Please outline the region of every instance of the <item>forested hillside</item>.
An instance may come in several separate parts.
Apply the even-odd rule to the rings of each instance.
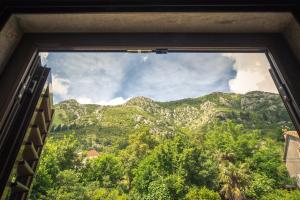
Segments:
[[[137,199],[144,200],[171,200],[175,199],[190,200],[204,199],[215,200],[223,199],[236,200],[252,199],[273,200],[281,199],[292,200],[300,199],[300,192],[284,190],[285,185],[295,183],[288,176],[285,166],[282,161],[283,151],[283,130],[293,130],[292,124],[279,96],[275,94],[257,91],[248,93],[243,95],[230,93],[214,93],[201,97],[168,102],[157,102],[144,97],[137,97],[130,99],[127,103],[117,106],[86,105],[80,104],[75,100],[68,100],[55,105],[55,117],[31,192],[30,199],[89,200],[100,200],[104,199],[115,200]],[[99,151],[99,157],[87,159],[87,152],[92,149]]]

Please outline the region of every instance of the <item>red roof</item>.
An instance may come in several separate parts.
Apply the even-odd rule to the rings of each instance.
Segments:
[[[98,157],[100,155],[97,151],[93,149],[94,150],[89,150],[87,153],[87,157],[89,158],[94,157]]]
[[[297,138],[299,138],[299,135],[297,131],[287,131],[283,134],[286,136],[291,136]]]

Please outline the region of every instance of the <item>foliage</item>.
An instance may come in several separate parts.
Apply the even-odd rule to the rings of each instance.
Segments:
[[[75,171],[71,170],[65,170],[58,173],[57,178],[57,184],[54,189],[50,189],[47,193],[47,195],[48,199],[63,200],[71,200],[69,199],[78,200],[84,200],[89,198],[85,195],[85,187],[82,187],[81,182],[80,184],[79,176]]]
[[[239,165],[235,165],[228,161],[223,161],[220,165],[220,171],[219,178],[221,182],[222,186],[221,191],[220,191],[223,195],[225,199],[234,200],[242,200],[246,199],[245,194],[245,189],[248,185],[249,176],[249,172],[247,164],[245,163]]]
[[[130,190],[133,177],[133,172],[137,167],[140,161],[141,160],[148,155],[151,151],[157,144],[157,140],[150,134],[149,133],[149,128],[145,127],[142,127],[135,131],[129,138],[128,143],[129,145],[124,150],[120,151],[120,157],[121,157],[125,172],[128,183],[128,190]]]
[[[192,187],[192,189],[191,187],[186,195],[185,200],[221,200],[221,199],[220,195],[212,190],[207,189],[206,187],[198,188]]]
[[[111,189],[100,187],[99,182],[90,182],[87,187],[87,193],[86,193],[90,200],[126,200],[128,199],[127,195],[121,192],[120,190],[116,189]]]
[[[137,191],[143,195],[149,195],[150,188],[159,183],[162,186],[162,181],[164,187],[160,188],[167,189],[172,196],[172,199],[182,198],[185,194],[187,189],[187,186],[192,184],[199,185],[207,185],[213,187],[214,182],[216,182],[217,168],[211,163],[201,154],[201,150],[196,146],[192,144],[186,136],[182,135],[178,135],[171,139],[166,141],[155,148],[152,153],[143,160],[135,172],[135,177],[133,181],[133,184]],[[157,180],[161,180],[158,183]]]
[[[88,161],[87,165],[83,171],[84,171],[83,175],[86,180],[89,181],[98,181],[101,187],[111,188],[117,186],[118,182],[122,180],[123,174],[123,169],[122,171],[121,161],[116,157],[113,155],[110,154],[106,155],[102,155],[102,156]]]
[[[247,188],[246,192],[246,196],[250,199],[260,199],[260,198],[263,194],[267,194],[272,192],[273,189],[275,184],[275,180],[267,177],[268,176],[264,174],[254,173],[252,175],[251,182],[250,186]]]
[[[300,191],[298,190],[293,191],[281,190],[276,190],[272,191],[273,192],[267,194],[260,199],[262,200],[299,200],[300,195]]]
[[[40,162],[33,184],[33,192],[31,196],[34,199],[44,199],[47,195],[47,191],[55,186],[58,181],[58,174],[62,171],[68,169],[73,169],[79,162],[76,152],[77,142],[73,135],[69,135],[68,137],[64,137],[64,139],[59,141],[53,142],[54,141],[50,138],[47,143]]]
[[[283,189],[285,185],[295,183],[288,176],[286,168],[282,160],[283,149],[282,128],[292,129],[291,123],[279,96],[275,94],[260,92],[251,92],[244,95],[236,94],[213,93],[202,97],[169,102],[156,102],[144,97],[133,98],[124,105],[116,106],[82,105],[74,100],[65,101],[55,105],[56,113],[52,130],[46,143],[30,195],[30,199],[53,199],[62,200],[66,199],[83,200],[125,200],[129,199],[138,200],[204,200],[208,199],[215,200],[225,199],[232,200],[253,200],[300,199],[299,191],[289,191]],[[86,152],[91,149],[97,150],[101,154],[96,158],[86,158]]]

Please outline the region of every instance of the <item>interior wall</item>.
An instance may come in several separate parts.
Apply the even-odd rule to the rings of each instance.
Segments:
[[[3,28],[0,32],[0,76],[2,72],[6,63],[7,63],[10,57],[21,38],[22,38],[23,32],[19,26],[18,22],[15,16],[11,16]]]

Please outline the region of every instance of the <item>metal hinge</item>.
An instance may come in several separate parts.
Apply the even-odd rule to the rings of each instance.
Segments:
[[[291,99],[287,90],[287,88],[285,84],[280,80],[278,76],[272,68],[270,68],[269,71],[275,83],[275,85],[276,85],[280,95],[281,95],[282,99],[287,103],[290,103]]]
[[[31,94],[33,93],[36,87],[38,81],[36,80],[32,80],[30,83],[28,90]]]
[[[34,91],[37,84],[37,80],[31,80],[30,82],[31,76],[28,76],[26,80],[22,86],[19,92],[18,96],[18,100],[22,99],[23,95],[24,95],[25,91],[29,91],[32,94]]]
[[[30,74],[26,79],[21,88],[18,94],[18,100],[20,100],[23,96],[25,92],[27,87],[28,87],[30,79],[31,79],[31,78]]]
[[[282,80],[281,81],[279,76],[273,69],[269,69],[276,86],[277,86],[279,93],[282,98],[285,105],[290,115],[291,119],[294,123],[295,127],[299,132],[300,130],[300,126],[299,119],[300,119],[299,115],[300,111],[297,105],[292,98],[290,92],[289,92],[286,84]]]
[[[290,102],[291,100],[289,96],[287,91],[286,86],[285,84],[278,84],[278,89],[280,94],[285,102]]]

